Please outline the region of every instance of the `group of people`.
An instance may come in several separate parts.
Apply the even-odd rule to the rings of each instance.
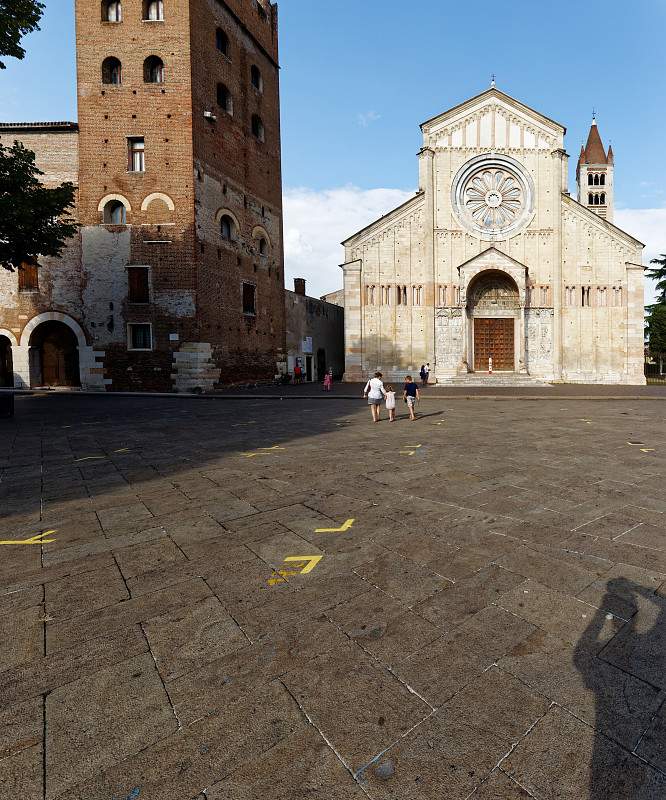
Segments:
[[[380,422],[381,403],[385,402],[389,417],[389,423],[396,420],[396,393],[392,385],[384,385],[381,372],[376,372],[373,377],[366,384],[363,395],[368,401],[374,423]],[[416,420],[415,407],[420,398],[419,390],[411,375],[407,375],[403,388],[403,400],[407,405],[410,421]]]

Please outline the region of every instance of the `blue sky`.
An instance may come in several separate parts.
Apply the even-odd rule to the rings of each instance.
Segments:
[[[318,291],[333,280],[332,264],[341,260],[339,241],[416,187],[416,152],[421,143],[418,123],[488,87],[491,73],[496,73],[498,87],[565,125],[572,165],[589,128],[592,107],[597,109],[600,131],[606,145],[611,139],[616,156],[616,208],[627,210],[622,223],[650,245],[649,254],[666,249],[666,162],[662,156],[666,116],[663,56],[666,0],[638,0],[630,4],[612,0],[543,2],[480,0],[472,4],[435,0],[407,3],[396,0],[281,0],[280,7],[282,126],[288,271],[311,272]],[[23,62],[10,61],[8,69],[0,73],[0,120],[76,119],[73,0],[47,0],[42,31],[25,39],[27,55]],[[302,212],[312,202],[320,202],[324,227],[310,227]]]

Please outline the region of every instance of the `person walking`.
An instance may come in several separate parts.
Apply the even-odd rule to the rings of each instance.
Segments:
[[[332,374],[332,370],[328,369],[330,370],[326,372],[323,383],[324,391],[330,392],[332,388],[333,379]]]
[[[413,380],[411,375],[406,375],[403,393],[404,400],[407,404],[411,422],[416,419],[415,414],[415,404],[421,398],[417,384]]]
[[[375,372],[374,377],[368,380],[364,389],[364,397],[367,397],[372,414],[373,422],[376,423],[380,421],[380,410],[382,401],[386,394],[383,383],[381,372]]]
[[[424,385],[428,385],[429,383],[430,365],[428,361],[425,366],[425,378]]]
[[[425,366],[426,365],[422,364],[419,372],[421,380],[422,385],[424,386],[426,382],[426,371]]]
[[[392,386],[387,384],[385,388],[386,408],[388,412],[389,418],[389,422],[393,422],[396,418],[396,407],[395,392]]]

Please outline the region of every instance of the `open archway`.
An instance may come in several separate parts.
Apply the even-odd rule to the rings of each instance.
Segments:
[[[13,358],[12,353],[12,342],[9,337],[0,333],[0,388],[14,388]]]

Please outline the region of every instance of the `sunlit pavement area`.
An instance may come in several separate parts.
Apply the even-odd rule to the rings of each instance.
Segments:
[[[1,798],[89,800],[265,800],[453,800],[471,797],[481,800],[662,800],[666,795],[666,407],[664,400],[463,400],[429,397],[412,424],[400,402],[398,422],[373,425],[363,400],[179,399],[19,395],[14,420],[0,420],[0,593],[3,603],[0,658],[0,794]]]

